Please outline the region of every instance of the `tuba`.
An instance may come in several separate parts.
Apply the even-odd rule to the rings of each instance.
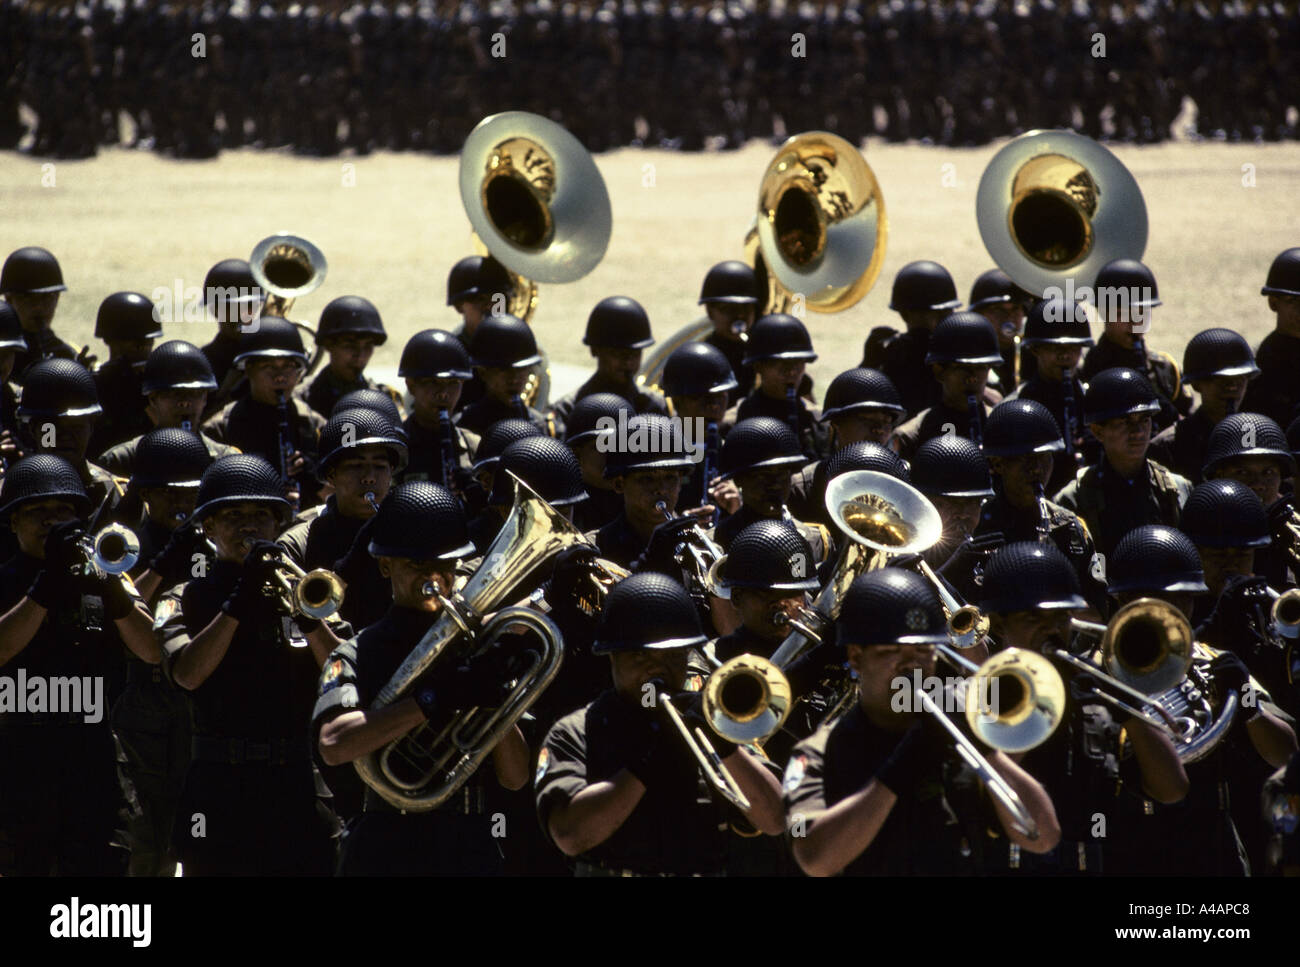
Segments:
[[[464,709],[428,722],[353,763],[362,779],[392,805],[402,810],[425,811],[436,808],[457,791],[556,676],[562,657],[562,639],[552,621],[526,606],[503,609],[485,622],[482,617],[521,592],[543,564],[568,547],[586,543],[583,535],[516,476],[513,510],[479,566],[461,591],[442,601],[444,611],[379,693],[371,709],[385,708],[404,697],[422,674],[438,660],[460,662],[481,654],[509,629],[523,626],[542,639],[542,648],[529,652],[529,663],[509,685],[509,692],[496,707]]]
[[[286,232],[280,232],[262,239],[254,248],[249,257],[251,274],[258,285],[267,295],[262,314],[286,318],[297,299],[313,292],[324,282],[328,269],[328,264],[322,252],[308,240]],[[318,365],[322,355],[320,348],[315,347],[305,373],[311,374]],[[300,330],[315,339],[315,330],[306,323],[290,320]]]
[[[1013,139],[999,150],[983,172],[977,192],[976,211],[981,238],[994,262],[1019,286],[1040,299],[1049,288],[1067,291],[1066,280],[1080,280],[1089,287],[1105,263],[1118,258],[1140,259],[1147,243],[1148,223],[1144,200],[1135,178],[1109,150],[1090,138],[1065,130],[1034,130]]]
[[[527,112],[514,111],[487,116],[472,130],[462,149],[459,171],[461,201],[471,223],[476,250],[494,257],[505,269],[513,284],[507,311],[529,323],[538,303],[537,282],[566,283],[588,275],[604,257],[612,229],[611,207],[605,183],[588,150],[568,131],[549,119]],[[530,380],[524,396],[534,406],[544,406],[550,385],[545,360]]]

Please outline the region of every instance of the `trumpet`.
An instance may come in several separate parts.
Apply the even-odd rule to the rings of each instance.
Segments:
[[[1269,592],[1273,600],[1269,613],[1270,619],[1277,632],[1282,638],[1293,639],[1300,637],[1300,588],[1294,588],[1280,594],[1270,588]]]
[[[961,605],[926,561],[922,560],[918,562],[918,569],[922,575],[930,581],[937,591],[947,620],[948,632],[956,648],[967,649],[977,645],[988,633],[990,620],[973,605]]]
[[[323,620],[334,615],[342,604],[346,585],[338,575],[326,569],[318,568],[307,573],[286,555],[282,554],[272,573],[271,583],[277,591],[286,610],[306,617]]]
[[[723,550],[696,522],[686,533],[686,540],[679,547],[675,555],[677,562],[686,567],[694,586],[705,593],[718,596],[718,568],[725,555]],[[666,502],[661,500],[656,503],[656,510],[663,514],[665,521],[678,520],[668,508]],[[688,556],[691,563],[687,567]]]
[[[376,514],[380,511],[380,506],[373,491],[366,491],[363,496],[367,503]]]
[[[92,536],[84,534],[76,541],[86,558],[87,565],[105,574],[116,576],[127,572],[138,562],[140,550],[139,540],[133,531],[118,523],[111,523]]]

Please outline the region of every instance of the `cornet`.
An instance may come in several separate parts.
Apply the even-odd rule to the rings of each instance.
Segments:
[[[341,606],[346,585],[338,575],[331,571],[319,568],[306,573],[286,555],[281,554],[270,579],[286,610],[310,618],[322,620],[333,616]]]
[[[140,549],[138,538],[131,530],[118,523],[111,523],[93,536],[83,534],[76,542],[86,557],[88,565],[107,575],[120,575],[130,570],[138,562]]]

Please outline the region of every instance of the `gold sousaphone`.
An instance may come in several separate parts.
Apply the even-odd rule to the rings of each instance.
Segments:
[[[1135,177],[1108,149],[1088,137],[1064,130],[1034,130],[1012,140],[999,150],[981,176],[976,202],[978,227],[987,250],[999,267],[1020,287],[1040,298],[1050,287],[1066,292],[1066,281],[1072,278],[1074,288],[1091,287],[1100,269],[1112,259],[1141,259],[1149,236],[1146,207]]]
[[[755,219],[744,241],[745,260],[754,266],[758,280],[758,316],[795,308],[796,295],[804,308],[823,313],[841,312],[860,301],[877,281],[885,254],[888,230],[883,194],[872,170],[858,149],[841,137],[824,131],[812,131],[788,138],[762,173]],[[686,325],[646,357],[638,379],[643,385],[658,386],[667,357],[684,343],[705,338],[714,328],[706,317]]]

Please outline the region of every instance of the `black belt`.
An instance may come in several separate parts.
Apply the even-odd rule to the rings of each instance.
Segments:
[[[484,789],[479,786],[464,785],[432,812],[448,812],[465,815],[482,815],[488,813],[488,808]],[[392,813],[407,812],[385,801],[380,794],[371,787],[366,787],[364,811],[374,813]]]
[[[309,748],[303,739],[260,740],[203,736],[193,736],[192,741],[192,757],[194,761],[215,762],[236,765],[248,764],[289,765],[310,762]]]

